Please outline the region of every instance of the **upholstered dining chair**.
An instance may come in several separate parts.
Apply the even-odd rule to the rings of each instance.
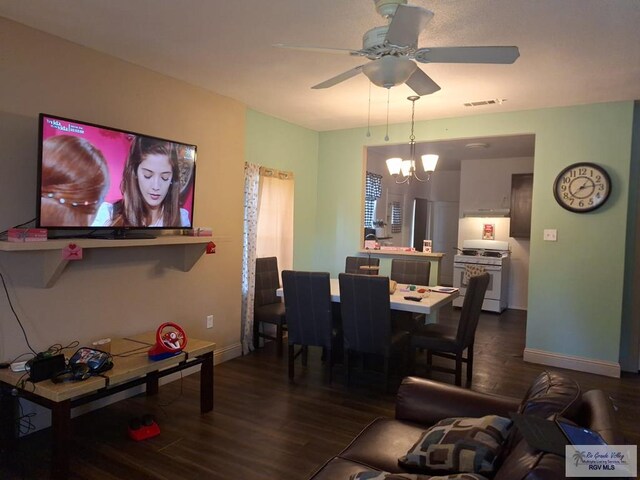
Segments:
[[[378,258],[358,257],[348,256],[346,258],[345,269],[345,273],[356,274],[374,275],[378,275],[378,270],[376,269],[369,270],[359,267],[370,266],[379,267],[380,259]]]
[[[429,285],[431,263],[428,261],[424,261],[408,259],[399,259],[393,258],[391,265],[390,279],[402,284],[409,284],[426,286]],[[425,315],[416,313],[397,311],[393,311],[392,315],[394,323],[400,328],[413,332],[420,325],[425,324]]]
[[[462,364],[466,362],[467,386],[471,385],[473,365],[473,350],[476,330],[484,298],[490,278],[490,274],[486,273],[471,277],[468,284],[459,320],[457,327],[435,323],[420,326],[412,333],[411,346],[415,349],[425,349],[427,358],[426,365],[428,371],[433,370],[455,374],[455,384],[461,387],[462,373]],[[455,360],[455,369],[432,365],[433,355]],[[466,357],[463,355],[466,349]]]
[[[302,365],[307,366],[308,347],[313,346],[323,347],[323,353],[327,366],[329,382],[331,384],[334,359],[341,346],[342,339],[338,322],[334,320],[329,273],[321,272],[289,271],[282,271],[282,277],[288,334],[288,372],[290,381],[294,379],[294,364],[297,357],[302,355]],[[299,352],[295,352],[295,345],[300,345]]]
[[[424,285],[423,286],[429,285],[431,263],[428,261],[424,261],[404,259],[399,259],[393,258],[391,265],[390,279],[402,284]]]
[[[339,282],[343,336],[345,383],[348,387],[350,380],[350,355],[356,352],[381,356],[384,360],[385,389],[389,390],[390,362],[392,357],[401,357],[403,366],[403,374],[406,369],[409,347],[409,333],[405,331],[393,331],[390,312],[389,277],[346,274],[339,274]]]
[[[263,257],[256,259],[255,280],[253,338],[254,348],[258,349],[260,338],[266,338],[277,342],[277,355],[282,357],[283,351],[283,332],[286,327],[285,305],[282,301],[276,294],[277,289],[280,287],[277,257]],[[264,331],[264,324],[274,325],[276,329],[275,337],[269,334]],[[263,327],[261,332],[260,326]]]

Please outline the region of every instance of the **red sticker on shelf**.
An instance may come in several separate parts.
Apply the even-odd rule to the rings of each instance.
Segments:
[[[83,256],[83,249],[75,243],[69,243],[62,251],[62,255],[64,260],[82,260]]]

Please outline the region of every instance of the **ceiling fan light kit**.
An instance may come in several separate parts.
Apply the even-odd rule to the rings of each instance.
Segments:
[[[386,88],[390,88],[405,83],[418,67],[415,63],[406,57],[385,56],[383,57],[364,65],[362,69],[364,73],[374,85]]]

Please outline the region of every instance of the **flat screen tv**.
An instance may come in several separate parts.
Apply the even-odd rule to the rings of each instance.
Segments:
[[[39,119],[39,139],[37,205],[37,226],[53,230],[89,230],[101,237],[107,232],[115,238],[137,236],[152,237],[154,230],[191,228],[193,224],[196,145],[188,144],[123,130],[41,113]]]

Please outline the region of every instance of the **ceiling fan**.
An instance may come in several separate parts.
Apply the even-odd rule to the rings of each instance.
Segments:
[[[363,35],[363,48],[359,50],[278,44],[274,45],[276,47],[330,53],[339,53],[365,57],[371,61],[335,76],[312,87],[316,89],[328,88],[355,76],[362,72],[377,86],[388,88],[405,83],[420,96],[430,94],[440,90],[440,86],[418,67],[416,63],[465,63],[512,64],[519,56],[518,46],[475,46],[418,48],[417,44],[420,33],[435,14],[423,7],[407,5],[407,0],[373,0],[378,13],[388,20],[388,24],[371,29]]]

